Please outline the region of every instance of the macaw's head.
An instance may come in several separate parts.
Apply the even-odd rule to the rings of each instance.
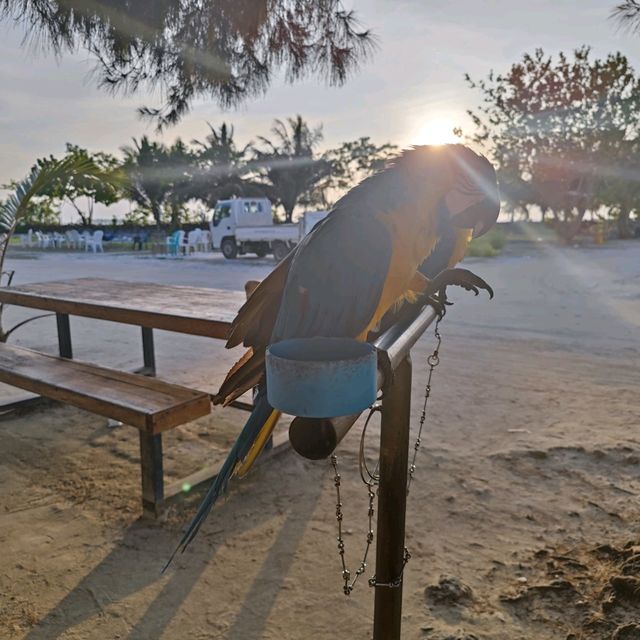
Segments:
[[[444,202],[449,212],[453,225],[459,228],[473,229],[473,238],[483,235],[494,225],[498,217],[500,206],[496,175],[494,168],[484,156],[477,154],[467,147],[462,145],[447,145],[444,150],[448,156],[451,162],[452,181],[451,186],[444,197]]]

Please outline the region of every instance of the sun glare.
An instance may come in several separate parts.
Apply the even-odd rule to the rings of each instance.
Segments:
[[[444,118],[433,118],[424,123],[416,137],[416,144],[425,144],[438,145],[458,142],[460,140],[455,135],[453,131],[455,125],[452,119]]]

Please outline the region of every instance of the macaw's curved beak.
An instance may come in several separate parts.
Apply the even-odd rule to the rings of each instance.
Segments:
[[[481,236],[491,229],[497,220],[500,208],[498,196],[492,197],[480,193],[472,194],[467,194],[453,190],[445,196],[445,201],[455,227],[472,229],[474,238]]]

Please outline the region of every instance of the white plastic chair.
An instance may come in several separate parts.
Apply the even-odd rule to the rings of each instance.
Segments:
[[[35,235],[37,243],[38,248],[45,249],[49,247],[51,240],[49,236],[37,230],[34,235]]]
[[[62,248],[66,243],[66,236],[61,234],[57,232],[53,232],[53,243],[55,248]]]
[[[199,250],[203,252],[207,252],[211,250],[211,235],[210,231],[206,230],[201,230],[200,237],[198,245],[199,245]]]
[[[91,235],[87,235],[85,238],[85,251],[88,251],[90,247],[95,254],[97,251],[104,252],[104,249],[102,244],[102,240],[104,233],[102,230],[97,230]]]
[[[74,230],[69,230],[64,233],[66,237],[68,246],[71,248],[77,249],[81,247],[82,238],[77,230],[73,229]]]
[[[192,251],[196,252],[200,243],[201,232],[202,233],[201,229],[194,229],[188,233],[186,241],[186,254],[189,255]]]

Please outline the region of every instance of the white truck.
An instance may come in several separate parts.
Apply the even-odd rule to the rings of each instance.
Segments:
[[[314,225],[328,215],[327,211],[306,212],[297,223],[283,224],[274,224],[271,203],[267,198],[237,198],[233,199],[217,201],[210,224],[212,242],[215,249],[220,249],[226,259],[232,259],[252,252],[261,258],[271,252],[277,261],[282,260],[297,243],[313,229]]]

